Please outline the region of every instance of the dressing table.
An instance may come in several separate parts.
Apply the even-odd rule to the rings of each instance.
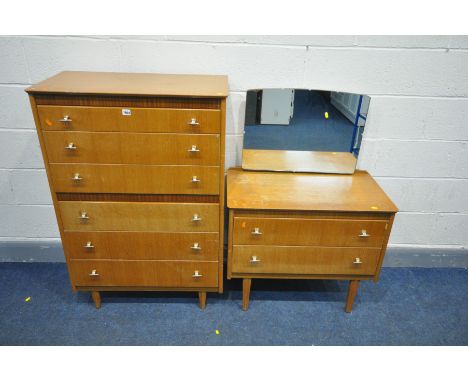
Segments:
[[[246,128],[242,168],[230,168],[227,175],[227,204],[229,211],[228,254],[227,279],[241,278],[243,286],[243,309],[248,310],[252,280],[257,278],[294,279],[317,279],[350,280],[345,311],[351,312],[360,281],[367,280],[378,281],[389,237],[397,208],[375,181],[367,172],[354,170],[360,144],[357,126],[346,120],[336,107],[327,104],[326,96],[317,92],[309,94],[303,91],[295,95],[301,97],[295,105],[298,115],[297,120],[291,119],[291,126],[277,126],[270,122],[267,126],[253,120]],[[352,141],[346,143],[348,151],[323,151],[325,147],[315,146],[321,141],[328,143],[334,149],[343,143],[332,139],[324,139],[319,133],[342,139],[345,133]],[[282,150],[277,145],[287,145],[289,141],[302,145],[301,150]],[[303,115],[310,113],[311,122],[304,122]],[[324,111],[323,107],[330,107],[325,110],[326,120],[320,121]],[[273,138],[276,133],[283,134],[281,140]],[[311,106],[315,98],[319,107]],[[318,107],[321,114],[313,115]],[[328,95],[329,99],[340,95]],[[255,115],[251,112],[246,111],[246,115]],[[270,146],[265,146],[270,139]]]

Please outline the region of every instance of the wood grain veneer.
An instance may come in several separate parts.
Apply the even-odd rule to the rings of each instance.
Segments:
[[[61,132],[47,131],[43,133],[46,147],[51,163],[84,163],[107,164],[137,164],[160,165],[198,165],[219,166],[220,154],[219,135],[197,134],[180,134],[126,133]],[[145,146],[145,150],[140,149]]]
[[[168,109],[125,107],[92,107],[70,106],[38,106],[42,130],[50,131],[78,131],[101,132],[128,132],[141,133],[145,132],[162,133],[209,134],[220,134],[220,110],[190,109]],[[69,121],[62,122],[63,117],[68,115]],[[127,111],[131,115],[122,115]],[[196,122],[191,124],[193,118]]]
[[[136,165],[88,164],[62,164],[50,163],[49,166],[55,190],[59,192],[126,193],[138,194],[142,193],[167,194],[206,194],[219,195],[219,166],[171,166]],[[77,173],[80,179],[73,180]]]

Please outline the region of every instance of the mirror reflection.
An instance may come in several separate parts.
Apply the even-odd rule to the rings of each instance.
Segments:
[[[247,91],[244,138],[243,168],[285,171],[302,171],[352,173],[358,156],[370,102],[370,98],[366,95],[329,91],[293,89],[263,89]],[[279,161],[284,161],[286,157],[302,161],[311,161],[313,162],[292,164],[294,168],[288,168],[284,162],[277,168],[260,168],[254,163],[248,163],[254,153],[257,161],[263,155],[270,155],[270,162],[277,156]],[[304,153],[291,153],[287,155],[283,151],[300,151]],[[260,167],[268,167],[266,160]],[[261,153],[257,150],[269,150]],[[346,164],[340,166],[341,161]]]

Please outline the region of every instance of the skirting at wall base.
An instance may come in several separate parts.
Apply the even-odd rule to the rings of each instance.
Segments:
[[[468,249],[464,248],[440,248],[418,247],[404,246],[406,247],[390,246],[389,245],[383,267],[447,267],[468,268]],[[64,255],[62,246],[60,240],[52,240],[48,241],[6,241],[0,242],[0,262],[64,262]]]

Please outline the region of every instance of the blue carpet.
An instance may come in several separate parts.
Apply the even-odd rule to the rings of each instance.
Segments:
[[[353,312],[348,314],[343,312],[347,282],[331,281],[254,280],[249,312],[241,311],[241,291],[240,280],[228,281],[224,295],[209,293],[205,312],[198,309],[195,293],[103,293],[103,304],[100,310],[95,310],[88,293],[71,293],[65,263],[0,263],[0,345],[468,345],[468,269],[383,268],[380,283],[362,282]],[[29,303],[23,300],[28,296],[32,297]]]
[[[296,90],[294,102],[294,114],[288,126],[277,125],[246,125],[243,145],[245,149],[297,150],[302,151],[324,151],[349,152],[351,145],[354,125],[316,91]],[[324,118],[324,112],[329,112],[329,119]]]

